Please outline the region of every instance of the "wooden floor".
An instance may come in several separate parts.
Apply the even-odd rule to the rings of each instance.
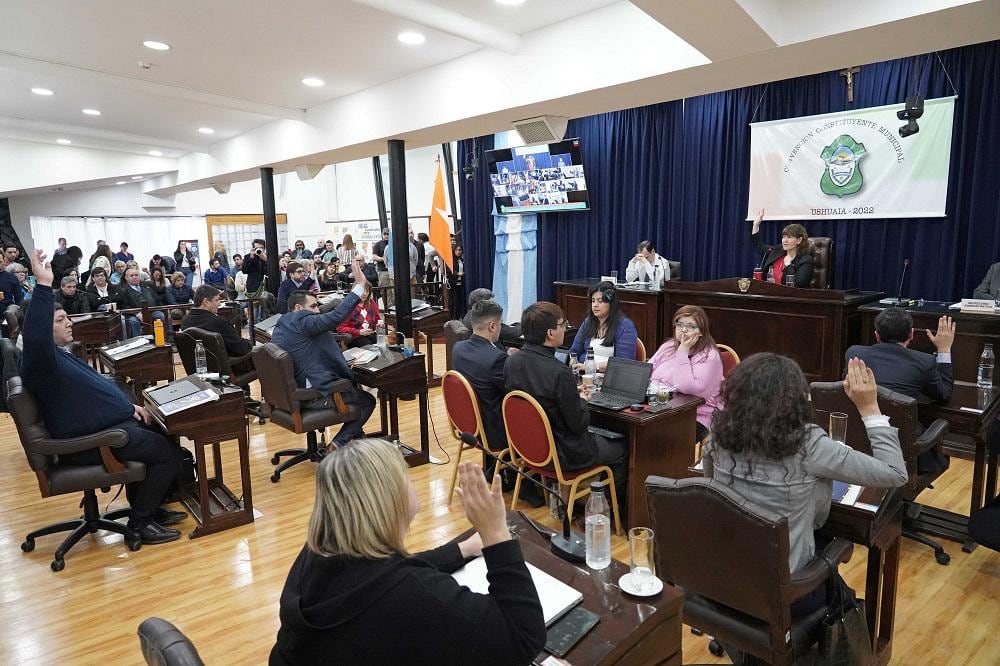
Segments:
[[[0,468],[7,471],[0,498],[0,664],[141,664],[136,628],[145,617],[158,616],[174,622],[193,640],[207,664],[264,664],[278,628],[278,599],[290,564],[302,546],[314,495],[313,465],[303,464],[284,474],[277,485],[270,482],[272,451],[298,445],[301,439],[276,426],[252,424],[250,441],[254,502],[261,515],[254,524],[196,540],[186,539],[129,553],[118,536],[103,533],[83,539],[67,556],[65,571],[51,573],[49,562],[62,536],[42,537],[33,553],[24,554],[18,547],[27,531],[78,515],[78,496],[41,499],[33,473],[28,468],[10,416],[0,414]],[[981,548],[968,555],[955,543],[945,542],[952,559],[950,566],[938,566],[928,548],[903,540],[893,664],[1000,664],[1000,554]],[[468,528],[459,499],[449,508],[447,496],[456,445],[448,432],[440,388],[431,391],[432,454],[444,464],[426,466],[410,471],[423,507],[414,522],[407,543],[415,551],[445,542]],[[967,510],[971,463],[954,459],[951,468],[923,498],[927,503],[954,510]],[[728,663],[709,654],[706,639],[683,633],[684,663]],[[841,568],[850,585],[862,591],[866,550],[856,546],[852,561]],[[416,401],[401,404],[404,440],[417,441]],[[628,547],[622,537],[613,537],[614,557],[625,560]],[[530,511],[531,516],[548,521],[546,508]],[[181,526],[186,533],[195,526],[190,518]],[[236,469],[232,459],[225,455],[229,469]],[[443,348],[436,360],[444,367]],[[101,496],[102,510],[111,496]]]

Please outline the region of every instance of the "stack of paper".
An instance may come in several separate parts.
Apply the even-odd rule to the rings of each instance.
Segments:
[[[104,347],[103,351],[113,357],[119,356],[133,350],[151,345],[150,341],[145,338],[138,338],[115,347]]]
[[[182,397],[160,406],[160,410],[166,417],[193,407],[210,402],[219,400],[219,394],[212,390],[203,390],[198,392]]]

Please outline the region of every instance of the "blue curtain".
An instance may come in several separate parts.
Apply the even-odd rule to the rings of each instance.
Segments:
[[[491,288],[492,284],[495,249],[494,227],[492,214],[493,204],[492,188],[483,157],[484,152],[494,148],[494,135],[462,140],[458,142],[459,170],[471,165],[471,157],[476,156],[480,166],[474,171],[472,180],[466,178],[464,172],[460,179],[459,190],[461,217],[461,241],[466,262],[466,293],[481,287]]]
[[[592,209],[586,212],[539,215],[538,298],[552,299],[554,280],[599,275],[615,267],[621,272],[639,240],[652,239],[663,256],[683,262],[684,279],[693,281],[750,274],[754,261],[746,218],[749,183],[749,123],[899,103],[913,91],[914,73],[919,75],[919,90],[928,98],[953,95],[945,69],[958,89],[946,218],[911,219],[803,221],[812,236],[831,236],[837,244],[833,287],[895,291],[903,258],[910,258],[912,271],[904,290],[910,296],[947,301],[970,295],[990,264],[1000,260],[1000,62],[1000,42],[996,41],[946,51],[925,55],[862,66],[855,78],[855,101],[848,104],[843,76],[830,72],[572,120],[565,136],[580,137]],[[493,258],[489,184],[481,168],[473,182],[462,182],[463,238],[469,257]],[[469,286],[489,286],[490,267],[477,265]],[[784,222],[764,222],[763,237],[777,241]],[[475,140],[480,150],[488,149],[489,136]],[[462,141],[463,151],[469,152],[473,141]]]

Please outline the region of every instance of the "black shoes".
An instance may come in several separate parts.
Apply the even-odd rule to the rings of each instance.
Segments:
[[[181,535],[181,531],[174,529],[165,527],[155,522],[149,522],[144,526],[135,530],[139,535],[142,543],[148,545],[152,545],[165,543],[179,539]]]
[[[539,508],[546,505],[546,499],[543,492],[536,486],[525,483],[522,483],[521,491],[519,499],[527,503],[534,508]]]
[[[163,507],[159,507],[154,517],[154,521],[161,526],[166,527],[183,522],[187,518],[188,514],[182,511],[175,511],[169,510]]]

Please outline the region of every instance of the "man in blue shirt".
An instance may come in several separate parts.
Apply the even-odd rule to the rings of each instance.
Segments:
[[[221,266],[221,262],[218,258],[214,257],[210,261],[210,269],[204,272],[204,283],[225,291],[227,283],[228,273],[225,268]]]
[[[122,242],[120,245],[120,251],[113,256],[116,261],[121,261],[126,263],[130,261],[134,261],[135,259],[134,255],[129,252],[129,247],[127,242]]]
[[[182,450],[163,435],[149,428],[150,414],[142,407],[133,405],[117,387],[84,362],[62,348],[72,341],[72,322],[55,302],[51,284],[53,277],[51,267],[40,250],[34,250],[32,257],[33,272],[38,279],[22,328],[24,349],[19,369],[24,385],[35,397],[47,429],[54,438],[69,438],[89,435],[111,428],[125,430],[129,439],[126,445],[111,451],[120,462],[136,461],[146,464],[146,480],[129,486],[127,492],[131,508],[128,526],[139,534],[144,544],[160,544],[180,538],[180,531],[165,526],[182,522],[188,514],[166,510],[160,506],[181,469]],[[63,464],[96,465],[102,462],[97,449],[60,457]]]
[[[273,332],[272,342],[290,354],[293,360],[297,386],[318,390],[325,396],[306,405],[306,409],[321,409],[334,407],[331,391],[333,384],[342,379],[354,380],[354,376],[334,336],[337,327],[353,311],[365,289],[367,282],[357,263],[351,263],[355,285],[334,311],[320,315],[316,296],[307,292],[292,292],[288,299],[289,311],[280,318]],[[332,442],[339,447],[361,435],[363,427],[374,410],[375,398],[355,385],[341,394],[343,401],[357,413],[357,418],[345,422]]]

